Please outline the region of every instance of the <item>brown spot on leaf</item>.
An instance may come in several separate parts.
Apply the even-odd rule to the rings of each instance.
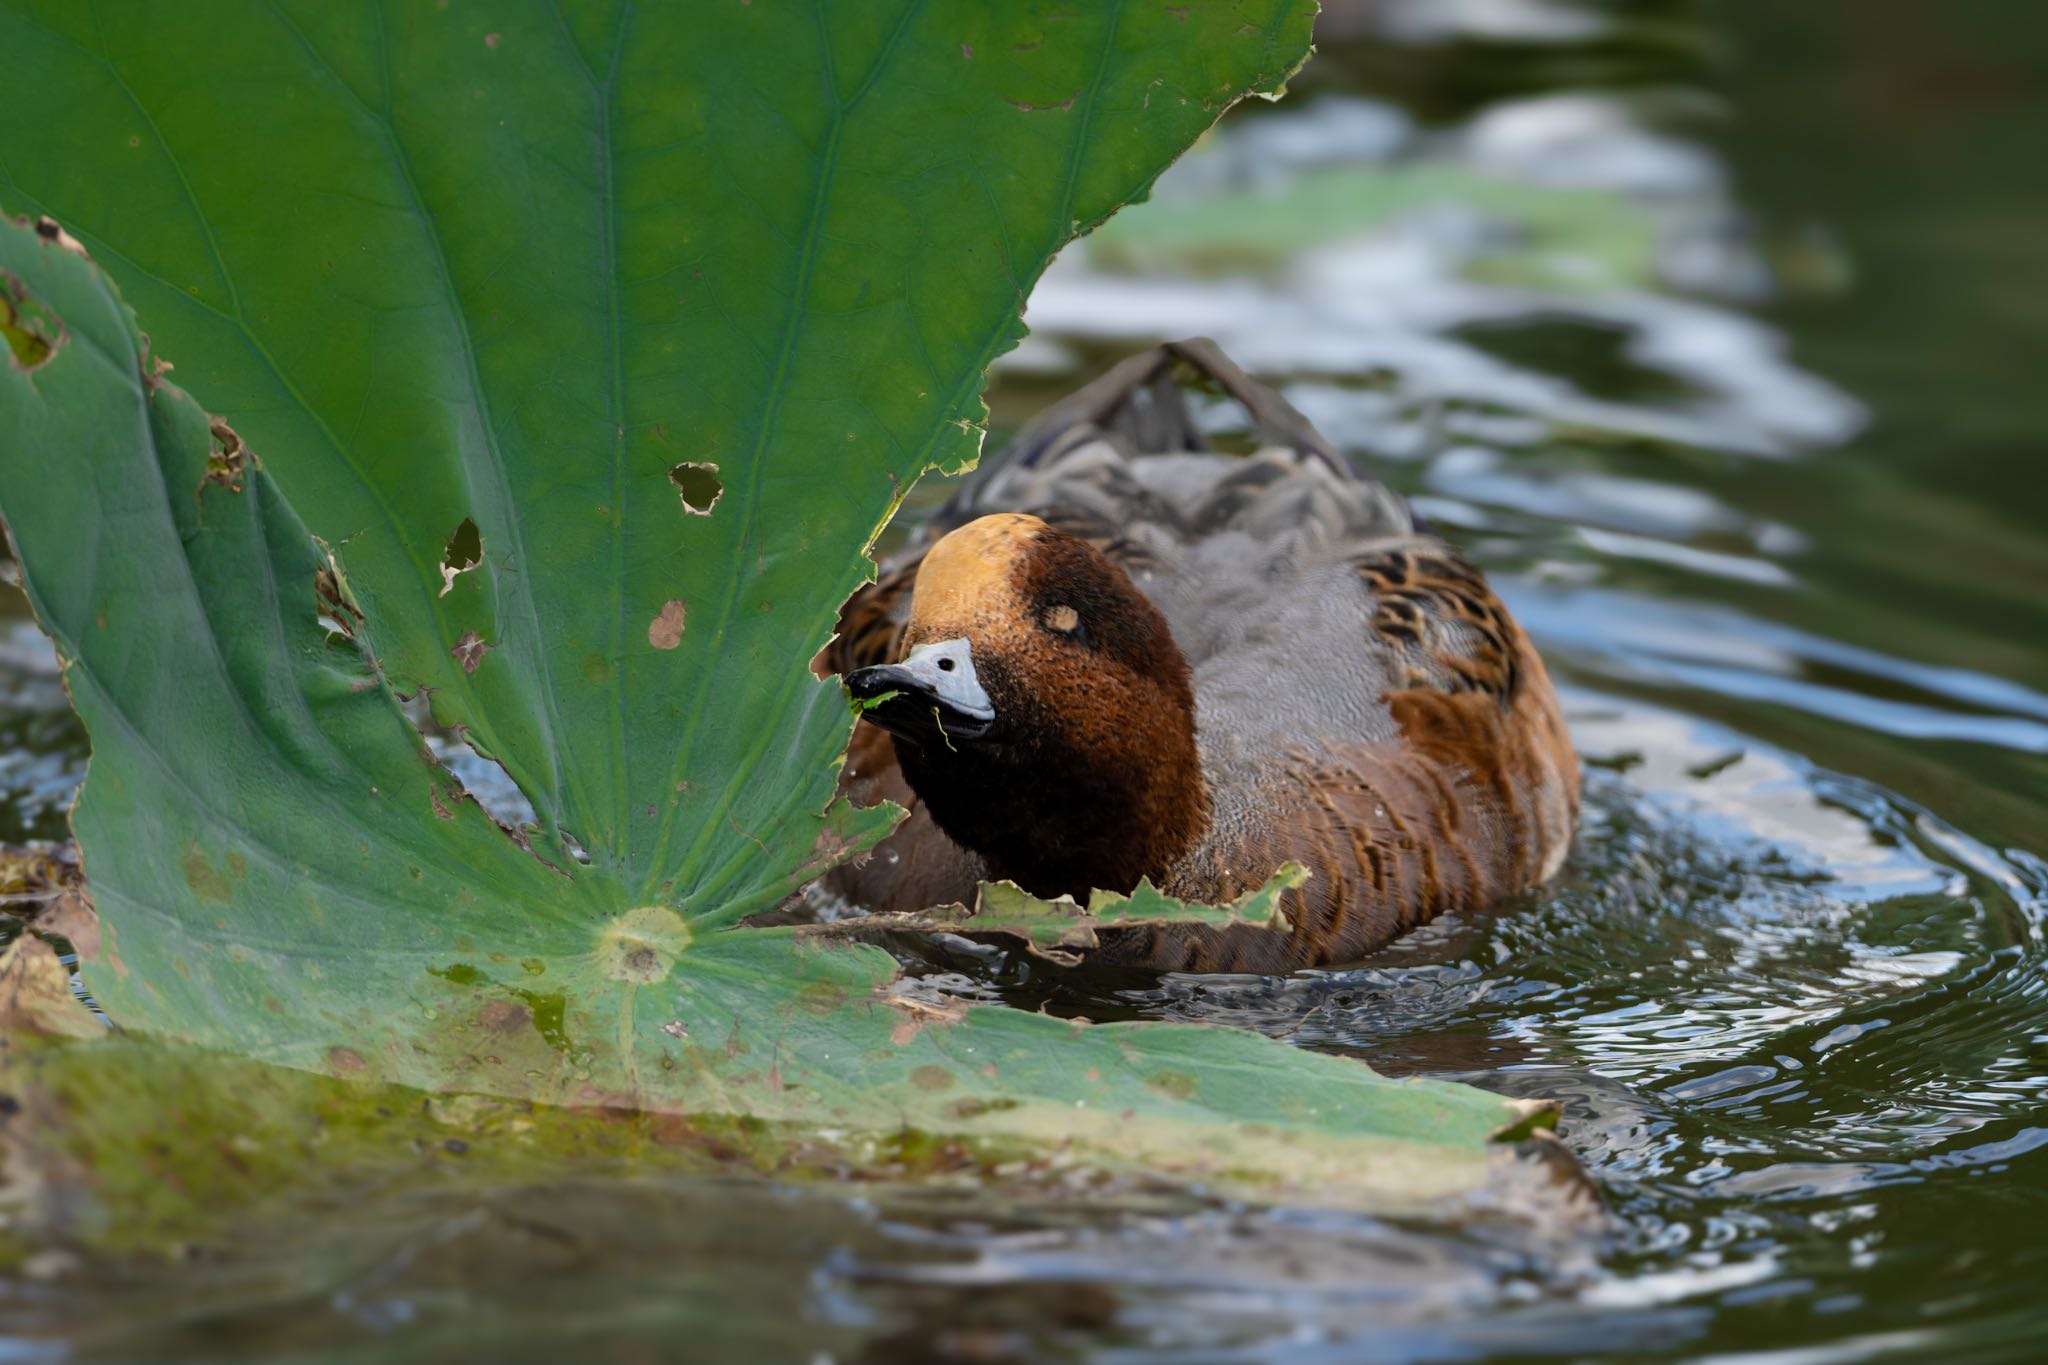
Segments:
[[[934,1064],[927,1064],[915,1068],[910,1075],[911,1083],[920,1089],[927,1091],[939,1091],[949,1088],[954,1082],[954,1077],[947,1068]]]
[[[905,1017],[897,1022],[891,1030],[891,1042],[899,1046],[908,1045],[927,1026],[956,1024],[964,1019],[968,1008],[965,1002],[957,1001],[936,1002],[902,995],[884,996],[884,1003],[903,1012]]]
[[[227,904],[233,897],[233,885],[227,878],[209,864],[196,843],[189,847],[182,861],[183,876],[188,886],[201,900],[216,904]]]
[[[464,633],[451,649],[451,655],[467,674],[473,674],[485,655],[493,647],[476,631],[472,630]]]
[[[1055,103],[1036,104],[1020,101],[1008,101],[1021,112],[1070,111],[1078,98],[1079,91],[1065,100]]]
[[[664,604],[648,626],[647,637],[651,646],[658,650],[672,650],[679,645],[685,627],[687,612],[686,603],[679,599],[670,599]]]
[[[479,1013],[479,1022],[486,1031],[494,1034],[505,1035],[516,1033],[526,1027],[532,1018],[526,1006],[513,1001],[500,999],[488,1002]]]
[[[360,1075],[367,1071],[367,1064],[361,1055],[350,1048],[335,1045],[328,1050],[326,1058],[330,1071],[339,1076],[353,1076]]]

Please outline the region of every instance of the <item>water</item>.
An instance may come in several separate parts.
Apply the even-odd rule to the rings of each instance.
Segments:
[[[1473,550],[1547,654],[1589,770],[1581,846],[1557,885],[1490,913],[1442,920],[1356,968],[1285,979],[1051,980],[1011,961],[955,962],[1014,1000],[1089,1016],[1227,1021],[1375,1065],[1564,1101],[1563,1135],[1603,1192],[1615,1230],[1597,1246],[1087,1187],[788,1189],[754,1183],[607,1178],[342,1200],[352,1218],[262,1224],[180,1266],[45,1265],[5,1290],[21,1360],[70,1339],[89,1356],[390,1358],[657,1358],[683,1341],[708,1358],[1236,1360],[1701,1359],[2033,1359],[2048,1322],[2048,1099],[2048,484],[2034,471],[2048,410],[2038,371],[2048,326],[2048,187],[2030,173],[2048,139],[2048,13],[1980,0],[1935,6],[1599,4],[1546,0],[1397,0],[1331,6],[1317,58],[1284,105],[1248,110],[1136,211],[1059,264],[1031,305],[1035,334],[990,395],[1000,429],[1122,351],[1178,331],[1214,335]],[[36,650],[13,636],[0,656],[0,836],[55,837],[85,749]]]

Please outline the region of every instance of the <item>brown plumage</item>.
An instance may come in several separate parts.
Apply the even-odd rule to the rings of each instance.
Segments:
[[[1276,395],[1249,380],[1206,342],[1181,342],[1132,358],[1044,415],[846,610],[825,662],[875,705],[854,735],[842,784],[856,802],[895,799],[912,813],[866,864],[834,872],[829,888],[875,910],[906,910],[972,898],[977,880],[1007,877],[1041,896],[1130,889],[1144,876],[1178,897],[1216,902],[1254,889],[1290,860],[1312,875],[1282,899],[1290,931],[1169,925],[1124,929],[1106,939],[1098,957],[1174,971],[1275,970],[1354,959],[1448,909],[1482,906],[1545,880],[1566,855],[1578,807],[1578,769],[1543,662],[1479,573],[1386,489],[1359,474]],[[1173,382],[1175,365],[1188,365],[1246,405],[1265,447],[1250,458],[1206,453]]]

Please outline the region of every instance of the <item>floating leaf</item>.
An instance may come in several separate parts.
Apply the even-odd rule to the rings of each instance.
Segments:
[[[1300,864],[1288,863],[1262,886],[1227,904],[1211,905],[1182,901],[1162,893],[1146,879],[1129,895],[1097,890],[1085,908],[1068,896],[1046,901],[1007,881],[981,884],[976,906],[946,905],[910,913],[879,915],[834,923],[813,932],[816,938],[858,940],[878,937],[893,931],[952,934],[1008,942],[1062,965],[1080,965],[1088,952],[1101,946],[1101,930],[1142,925],[1198,925],[1213,929],[1242,924],[1284,934],[1290,929],[1279,901],[1282,892],[1303,882],[1308,874]]]
[[[1650,286],[1656,273],[1656,223],[1642,207],[1614,191],[1526,184],[1454,166],[1324,167],[1305,171],[1277,186],[1156,201],[1110,222],[1089,244],[1090,257],[1111,268],[1212,273],[1280,268],[1307,249],[1380,233],[1410,216],[1452,210],[1503,225],[1503,230],[1473,246],[1468,273],[1497,283],[1572,291]]]

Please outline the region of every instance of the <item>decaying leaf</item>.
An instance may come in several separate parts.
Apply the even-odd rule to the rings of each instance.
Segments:
[[[473,674],[487,653],[493,647],[476,630],[465,631],[450,651],[451,655],[461,667],[465,674]]]
[[[820,939],[870,940],[887,933],[946,933],[1010,944],[1060,966],[1080,966],[1101,943],[1101,930],[1118,926],[1188,924],[1217,928],[1242,923],[1283,935],[1291,930],[1279,900],[1283,891],[1301,884],[1308,874],[1299,864],[1284,865],[1265,885],[1232,902],[1215,906],[1176,900],[1145,881],[1129,895],[1097,891],[1085,908],[1069,897],[1041,900],[1008,881],[981,884],[976,906],[946,905],[914,913],[881,915],[844,920],[805,931]]]
[[[23,1032],[64,1037],[91,1038],[107,1031],[70,989],[71,973],[50,944],[34,933],[23,933],[0,950],[0,1034]]]
[[[216,485],[240,493],[250,456],[240,437],[224,420],[214,417],[208,425],[214,446],[208,455],[203,483]]]

